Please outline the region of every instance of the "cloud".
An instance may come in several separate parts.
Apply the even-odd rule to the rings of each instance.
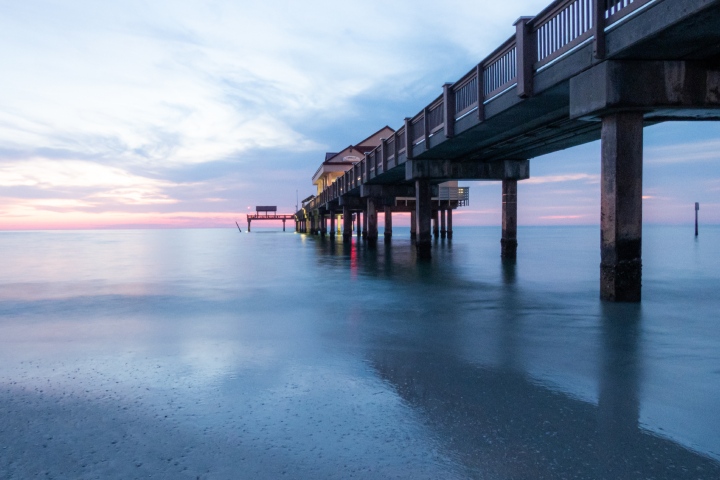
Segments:
[[[537,14],[548,0],[482,4],[465,0],[448,0],[440,11],[431,0],[387,2],[375,0],[339,2],[329,1],[236,2],[220,0],[127,0],[112,2],[38,0],[5,4],[0,21],[0,56],[4,61],[0,79],[0,193],[7,201],[5,212],[49,222],[48,212],[69,214],[74,208],[85,222],[120,222],[121,212],[138,218],[127,224],[144,224],[146,215],[180,215],[201,222],[217,208],[221,219],[233,206],[263,203],[294,205],[295,189],[312,192],[310,177],[325,153],[359,140],[386,124],[396,126],[440,93],[442,82],[456,80],[515,32],[512,24],[518,16]],[[538,177],[523,183],[560,182],[559,177]]]
[[[579,219],[588,217],[588,215],[546,215],[542,216],[538,216],[539,219],[552,220],[568,220]]]
[[[583,173],[572,173],[574,174],[551,175],[533,177],[522,181],[522,184],[539,184],[554,183],[578,181],[582,181],[587,184],[596,184],[600,182],[600,175]]]
[[[671,145],[656,146],[644,149],[644,161],[649,164],[674,164],[715,161],[720,161],[720,140],[711,140],[707,141],[701,141]]]
[[[711,191],[720,191],[720,179],[712,179],[706,181],[707,188]]]
[[[27,160],[14,161],[0,163],[0,187],[31,186],[42,189],[65,187],[125,188],[141,186],[150,189],[168,185],[170,183],[137,176],[117,167],[107,166],[88,161],[72,160],[50,160],[42,158],[32,158]]]
[[[353,115],[352,99],[370,91],[385,90],[388,100],[407,93],[407,87],[433,67],[433,62],[454,61],[458,55],[469,58],[462,70],[472,67],[469,56],[489,53],[506,36],[510,36],[515,12],[490,4],[481,9],[466,1],[451,1],[445,7],[446,15],[426,16],[435,3],[379,2],[203,2],[188,0],[144,2],[128,0],[118,4],[83,1],[69,3],[38,2],[6,8],[0,27],[4,63],[0,107],[0,144],[22,149],[29,146],[66,149],[108,161],[166,163],[200,163],[255,148],[283,148],[293,151],[324,148],[324,144],[308,137],[303,126],[309,122],[333,122]],[[528,11],[539,10],[545,2],[526,1]],[[476,26],[490,15],[495,21],[479,31]],[[408,112],[397,114],[398,123]],[[429,84],[433,92],[441,87]]]

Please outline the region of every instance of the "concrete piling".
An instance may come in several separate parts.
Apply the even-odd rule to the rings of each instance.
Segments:
[[[446,218],[446,211],[448,210],[442,209],[439,211],[440,219],[440,238],[445,239],[447,235]]]
[[[431,230],[432,208],[431,188],[429,179],[417,179],[415,182],[416,206],[415,212],[416,236],[416,245],[417,257],[420,259],[427,259],[431,258],[431,248],[432,234]]]
[[[345,205],[343,208],[343,241],[350,241],[352,237],[352,213],[349,206]]]
[[[376,244],[378,237],[377,213],[376,208],[376,201],[373,197],[368,197],[366,202],[367,206],[366,214],[368,222],[367,241],[368,239],[369,244]]]
[[[501,249],[501,258],[515,259],[517,250],[517,180],[513,179],[504,179],[502,182],[502,226]]]
[[[607,115],[602,119],[601,142],[602,161],[601,170],[601,239],[600,293],[602,300],[632,302],[641,301],[642,201],[643,114],[639,112],[622,112]]]

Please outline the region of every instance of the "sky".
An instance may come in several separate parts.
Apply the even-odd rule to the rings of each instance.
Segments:
[[[450,0],[441,3],[419,0],[374,1],[125,0],[106,2],[80,0],[0,0],[0,230],[165,227],[235,227],[255,205],[277,205],[280,212],[293,213],[298,198],[316,193],[310,179],[328,151],[339,151],[387,125],[397,128],[440,94],[443,83],[455,81],[514,33],[513,22],[520,16],[538,14],[550,0],[498,2]],[[673,123],[645,128],[643,216],[646,223],[692,224],[695,202],[701,203],[701,223],[720,223],[720,123]],[[519,225],[599,224],[600,145],[595,142],[531,160],[531,178],[518,184]],[[500,225],[501,198],[499,182],[462,182],[470,187],[470,206],[455,212],[455,225]]]

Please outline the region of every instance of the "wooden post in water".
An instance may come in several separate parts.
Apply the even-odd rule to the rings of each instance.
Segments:
[[[447,234],[446,225],[446,210],[442,208],[439,212],[440,218],[440,234],[441,238],[445,239]]]
[[[367,239],[369,244],[372,245],[376,244],[378,237],[377,213],[376,206],[376,199],[372,197],[367,197],[367,206],[366,215],[368,220],[368,224]]]
[[[366,240],[367,239],[368,225],[368,212],[366,211],[364,212],[363,213],[363,223],[362,238]]]
[[[517,180],[513,179],[504,179],[502,182],[502,226],[501,249],[501,258],[515,259],[517,251]]]
[[[695,236],[698,236],[698,219],[699,203],[697,202],[695,202]]]
[[[431,221],[433,216],[431,186],[428,179],[415,179],[415,185],[416,200],[415,211],[416,250],[418,259],[431,259],[432,235]]]
[[[352,214],[349,206],[344,204],[343,209],[343,227],[342,229],[343,239],[346,243],[351,239],[352,235]]]

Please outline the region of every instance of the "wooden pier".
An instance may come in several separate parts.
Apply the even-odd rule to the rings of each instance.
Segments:
[[[332,220],[341,212],[347,227],[353,211],[367,218],[370,233],[377,208],[393,208],[398,197],[414,197],[414,213],[412,223],[418,258],[431,257],[432,220],[436,215],[432,197],[439,183],[455,180],[502,181],[502,223],[501,256],[514,259],[517,248],[517,182],[530,178],[530,159],[595,140],[601,139],[601,241],[600,296],[609,301],[639,301],[641,297],[641,262],[643,126],[670,120],[720,120],[720,0],[557,0],[534,17],[521,17],[515,24],[515,34],[455,82],[443,85],[441,94],[414,116],[405,118],[398,130],[390,129],[378,146],[351,163],[296,214],[299,222],[310,224],[310,233],[321,233],[327,215]],[[452,213],[450,202],[444,211]]]

